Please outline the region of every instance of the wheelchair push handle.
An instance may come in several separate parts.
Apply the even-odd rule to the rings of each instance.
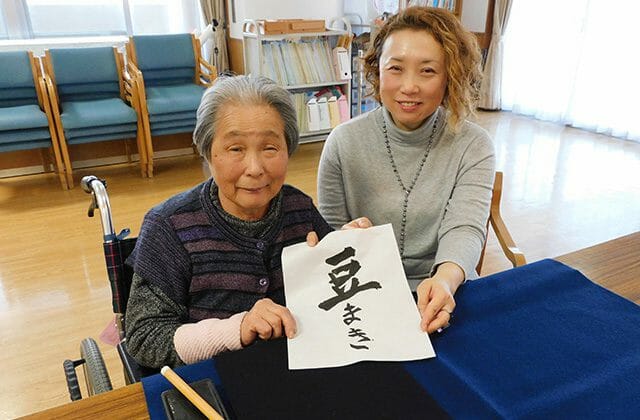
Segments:
[[[83,190],[92,196],[92,199],[88,211],[88,216],[93,218],[94,212],[97,208],[100,212],[104,238],[104,243],[112,242],[116,239],[116,235],[111,214],[111,209],[108,195],[106,189],[106,181],[98,178],[96,176],[90,175],[82,178],[81,182],[81,186]]]

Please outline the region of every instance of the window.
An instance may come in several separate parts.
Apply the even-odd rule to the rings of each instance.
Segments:
[[[136,34],[178,33],[191,32],[195,29],[200,29],[202,20],[199,0],[128,0],[132,24],[132,32]]]
[[[513,4],[504,41],[504,56],[502,85],[502,109],[640,142],[640,120],[637,116],[637,102],[640,95],[640,86],[637,82],[637,70],[640,66],[640,56],[637,52],[636,26],[640,10],[638,3],[621,0],[598,2],[586,0],[559,1],[553,0],[516,0]]]
[[[0,39],[4,39],[8,38],[8,33],[6,23],[5,24],[6,21],[4,17],[4,14],[2,10],[0,10]]]
[[[123,4],[122,0],[94,0],[89,2],[84,0],[25,0],[27,15],[31,33],[34,38],[66,36],[127,35]]]
[[[121,36],[138,34],[191,32],[204,26],[199,0],[27,0],[0,0],[0,39],[5,38],[25,39],[36,38],[111,36]]]

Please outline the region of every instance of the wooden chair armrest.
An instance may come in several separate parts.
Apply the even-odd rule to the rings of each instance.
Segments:
[[[495,233],[499,243],[507,259],[512,263],[513,267],[521,266],[526,264],[526,260],[524,254],[519,249],[512,238],[501,216],[499,208],[492,208],[490,220],[491,225]]]
[[[50,91],[55,93],[51,79],[45,74],[41,74],[38,80],[38,87],[41,91],[42,99],[41,108],[47,117],[50,124],[58,124],[60,117],[57,97],[51,97]],[[57,143],[57,137],[55,127],[52,131],[52,139],[54,143]]]
[[[202,58],[202,56],[198,56],[198,65],[202,67],[205,71],[200,71],[200,79],[199,81],[201,85],[207,86],[211,86],[217,77],[216,67],[212,65]]]
[[[490,205],[490,212],[486,227],[488,236],[488,229],[490,224],[495,233],[504,254],[514,267],[525,265],[526,261],[524,254],[518,248],[510,234],[501,216],[500,207],[502,191],[503,173],[496,170]],[[485,240],[476,269],[480,275],[483,264],[487,243],[485,238]]]
[[[135,86],[135,91],[137,94],[140,101],[140,104],[143,109],[146,109],[146,94],[142,72],[138,69],[136,65],[129,61],[126,66],[124,73],[128,75],[130,79],[132,86]]]
[[[205,60],[204,60],[202,56],[201,55],[198,59],[200,65],[202,66],[208,71],[209,75],[214,75],[216,74],[216,70],[215,66],[214,66]]]
[[[142,79],[142,74],[140,70],[138,68],[132,61],[128,61],[125,67],[124,72],[129,75],[132,79]]]
[[[46,88],[44,94],[48,96],[51,107],[53,114],[59,116],[60,112],[59,99],[55,88],[51,79],[48,74],[43,74],[43,81]]]
[[[137,83],[135,78],[125,69],[123,72],[123,76],[124,96],[125,102],[127,102],[132,108],[137,109],[139,100],[138,94]]]
[[[43,76],[39,76],[37,81],[38,99],[39,106],[45,113],[50,114],[51,113],[46,111],[51,109],[46,105],[50,101],[48,92],[45,81]]]

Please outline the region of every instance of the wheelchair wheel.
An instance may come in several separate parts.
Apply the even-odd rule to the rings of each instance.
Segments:
[[[98,394],[112,390],[112,386],[102,355],[96,342],[91,338],[86,338],[81,343],[80,349],[81,357],[84,361],[83,367],[87,389],[89,396]]]
[[[76,366],[82,362],[80,361],[73,361],[68,359],[63,362],[63,366],[70,398],[72,401],[81,400],[82,396],[78,381],[77,375],[75,370]]]

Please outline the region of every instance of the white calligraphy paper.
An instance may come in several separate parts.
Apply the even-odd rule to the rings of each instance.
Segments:
[[[286,303],[297,322],[297,335],[288,341],[288,361],[290,370],[342,366],[365,360],[388,361],[415,360],[434,357],[435,353],[427,334],[420,329],[420,316],[411,294],[404,272],[391,225],[387,224],[366,229],[343,230],[330,233],[314,248],[302,243],[285,248],[282,257]]]

